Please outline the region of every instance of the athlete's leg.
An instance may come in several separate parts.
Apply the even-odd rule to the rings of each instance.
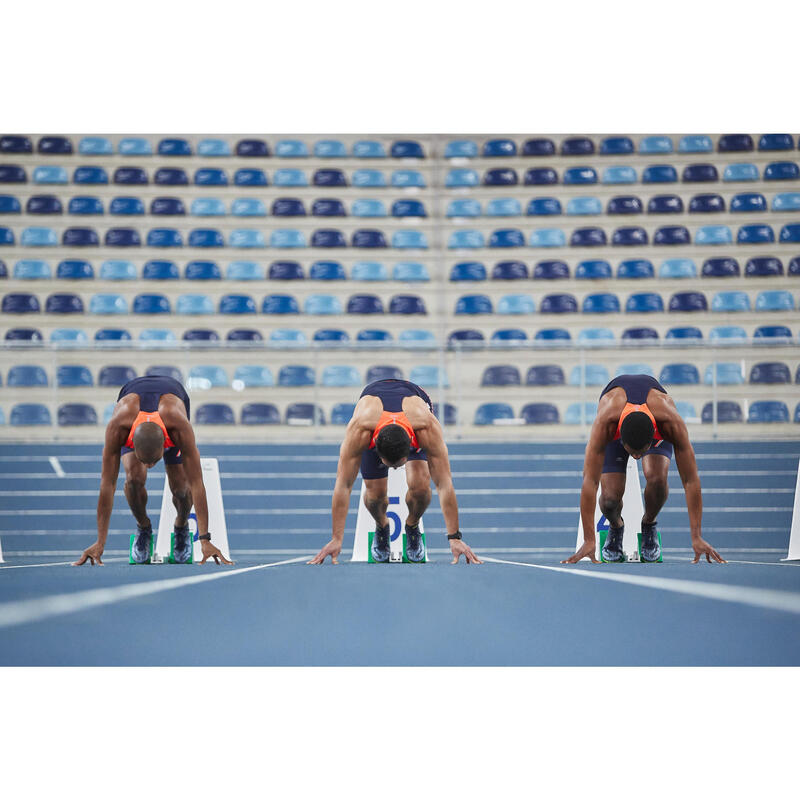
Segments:
[[[378,527],[383,528],[387,526],[387,521],[386,512],[388,508],[387,478],[376,478],[374,479],[364,479],[365,492],[364,497],[364,504],[374,519]]]
[[[187,525],[193,502],[190,487],[182,464],[165,464],[165,469],[172,495],[173,504],[176,509],[175,528],[183,528]]]
[[[151,529],[151,523],[146,511],[147,497],[146,487],[147,469],[138,459],[132,451],[123,455],[121,459],[126,473],[126,480],[124,486],[125,495],[138,526],[142,529]]]
[[[609,522],[611,528],[621,527],[623,523],[621,514],[623,503],[623,498],[626,482],[626,472],[607,472],[602,474],[600,483],[601,491],[599,502],[600,510]]]
[[[431,479],[427,461],[420,459],[407,462],[405,467],[408,487],[406,502],[408,509],[407,526],[413,528],[417,526],[422,516],[430,504],[432,496],[430,485]]]
[[[646,485],[644,493],[644,516],[642,520],[643,524],[650,524],[655,523],[659,512],[666,502],[669,493],[668,484],[668,472],[670,461],[668,457],[656,454],[648,454],[643,457],[642,464]]]

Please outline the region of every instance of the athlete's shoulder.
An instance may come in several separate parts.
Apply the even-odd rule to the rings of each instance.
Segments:
[[[356,429],[366,429],[373,430],[378,423],[383,412],[383,404],[380,398],[374,395],[365,395],[359,399],[354,410],[349,426]]]

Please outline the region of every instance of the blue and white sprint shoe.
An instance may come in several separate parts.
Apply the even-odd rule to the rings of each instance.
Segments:
[[[183,564],[192,563],[193,547],[193,543],[191,534],[188,525],[181,528],[175,527],[173,532],[172,553],[172,562],[178,564]]]
[[[606,562],[622,562],[627,559],[623,550],[624,524],[617,528],[610,526],[606,540],[601,552],[602,560]]]
[[[657,562],[661,560],[662,556],[661,546],[658,535],[657,527],[656,523],[647,524],[642,522],[642,535],[640,552],[642,561],[647,562]]]
[[[425,545],[418,525],[413,527],[405,526],[406,540],[406,555],[409,561],[416,563],[421,563],[425,561],[426,553]]]
[[[131,559],[131,563],[138,564],[146,564],[150,563],[152,550],[152,543],[153,535],[152,528],[142,529],[137,527],[137,531],[134,535],[130,553]]]
[[[390,526],[388,523],[383,529],[376,526],[376,530],[373,539],[371,549],[371,555],[373,562],[380,563],[388,563],[390,558]]]

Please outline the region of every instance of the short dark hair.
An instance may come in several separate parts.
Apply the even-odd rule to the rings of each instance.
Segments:
[[[650,417],[645,413],[641,411],[633,411],[626,416],[623,421],[620,430],[620,437],[623,444],[628,446],[635,451],[639,451],[643,449],[652,441],[654,433],[654,426]]]
[[[398,424],[390,424],[382,428],[376,439],[376,448],[378,455],[390,464],[395,464],[410,455],[411,445],[410,437],[402,426]]]
[[[162,429],[154,422],[147,421],[140,424],[136,429],[134,433],[133,440],[134,450],[137,458],[144,463],[153,463],[158,461],[162,457],[164,448],[165,438]]]

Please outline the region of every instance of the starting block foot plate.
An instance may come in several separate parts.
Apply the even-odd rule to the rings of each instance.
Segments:
[[[129,564],[134,565],[140,565],[140,562],[136,562],[133,557],[133,547],[136,534],[131,534],[129,544]],[[146,561],[141,563],[147,564],[156,563],[162,563],[154,561],[154,553],[155,539],[154,535],[151,539],[150,557]]]
[[[640,561],[643,563],[663,563],[663,550],[661,536],[661,532],[657,530],[657,536],[659,544],[660,550],[660,555],[659,559],[655,562],[651,562],[645,561],[642,557],[641,549],[642,545],[642,535],[640,531],[637,535],[638,551],[639,562]]]
[[[426,559],[422,562],[414,562],[408,559],[407,553],[406,538],[405,531],[401,532],[402,542],[402,550],[396,548],[396,542],[392,543],[392,547],[390,553],[390,558],[388,563],[425,563],[427,560],[427,545],[424,532],[421,532],[422,541],[426,551]],[[368,531],[368,563],[380,563],[374,561],[372,557],[372,544],[375,531]]]
[[[193,544],[190,550],[190,554],[188,560],[180,562],[176,561],[174,556],[175,540],[175,534],[173,530],[170,534],[170,550],[169,555],[167,560],[166,558],[167,563],[174,564],[178,563],[185,564],[193,564],[193,553],[194,548]]]

